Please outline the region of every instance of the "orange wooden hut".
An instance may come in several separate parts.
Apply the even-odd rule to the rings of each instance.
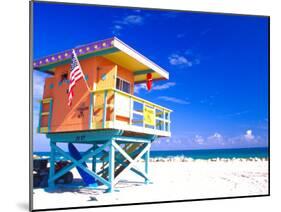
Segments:
[[[40,102],[40,117],[38,129],[38,133],[45,133],[50,140],[51,150],[51,168],[49,180],[49,187],[55,187],[54,181],[64,173],[54,173],[55,156],[56,151],[73,162],[64,172],[68,171],[76,166],[82,169],[101,183],[107,185],[111,192],[115,183],[120,179],[121,173],[127,170],[133,171],[148,181],[148,165],[150,145],[157,137],[171,137],[170,126],[170,116],[171,110],[133,95],[135,85],[146,82],[149,75],[152,80],[168,80],[169,73],[115,37],[73,48],[78,57],[86,81],[81,80],[77,82],[74,88],[74,96],[71,107],[67,105],[71,57],[72,50],[68,50],[45,57],[34,61],[34,70],[50,73],[50,77],[45,80],[43,98]],[[77,160],[57,146],[57,142],[94,144],[81,159]],[[136,169],[134,165],[143,156],[146,160],[144,172]],[[81,164],[91,157],[93,162],[92,169],[86,167]],[[97,155],[104,154],[98,159],[104,163],[97,171]]]

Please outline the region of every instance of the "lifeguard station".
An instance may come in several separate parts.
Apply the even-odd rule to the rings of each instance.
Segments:
[[[74,49],[77,55],[86,80],[90,88],[90,91],[83,80],[78,81],[74,89],[74,96],[71,107],[67,105],[71,54],[72,50],[68,50],[45,57],[34,61],[34,70],[50,73],[50,77],[45,80],[43,98],[40,102],[40,110],[38,132],[43,133],[50,139],[51,154],[50,161],[50,168],[48,184],[50,188],[54,188],[56,179],[75,167],[79,168],[100,183],[107,186],[109,191],[114,191],[114,186],[126,171],[130,170],[144,178],[145,182],[149,181],[148,171],[150,147],[152,142],[158,137],[170,137],[170,116],[171,110],[138,97],[134,95],[134,86],[139,83],[145,83],[149,75],[153,81],[170,78],[168,72],[164,70],[142,55],[118,39],[116,37],[80,46]],[[70,153],[65,151],[57,145],[59,143],[70,143],[91,144],[91,148],[81,155],[81,158],[74,158]],[[55,154],[59,154],[72,163],[56,173],[55,169]],[[139,169],[137,161],[144,157],[144,167]],[[88,168],[85,163],[88,159],[92,159],[92,166]],[[102,165],[96,162],[101,161]]]

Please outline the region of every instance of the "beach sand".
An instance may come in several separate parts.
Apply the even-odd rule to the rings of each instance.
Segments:
[[[59,189],[53,192],[47,192],[43,189],[34,189],[33,195],[34,201],[34,209],[69,207],[89,206],[114,204],[176,200],[196,199],[256,195],[263,195],[268,194],[268,161],[265,159],[226,159],[200,160],[195,160],[183,158],[174,158],[170,159],[152,159],[149,165],[149,174],[152,184],[144,184],[143,179],[131,171],[127,171],[115,186],[119,191],[111,193],[105,193],[106,186],[102,186],[97,189],[82,188],[78,189]],[[75,178],[79,178],[78,172],[74,168],[72,172]],[[144,163],[139,161],[139,167],[143,167]]]

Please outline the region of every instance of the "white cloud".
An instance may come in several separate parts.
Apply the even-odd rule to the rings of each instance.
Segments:
[[[169,82],[159,85],[152,85],[152,87],[151,91],[154,90],[163,90],[167,89],[176,85],[176,83],[174,82]],[[141,90],[147,90],[147,87],[145,83],[141,83],[136,85],[135,84],[134,91],[134,92],[138,94]]]
[[[169,61],[170,64],[173,65],[186,65],[190,67],[192,66],[192,62],[189,61],[186,57],[178,55],[179,54],[172,54],[172,55],[168,57]]]
[[[187,50],[171,54],[168,58],[170,64],[175,66],[186,67],[192,67],[192,66],[200,64],[200,57],[198,54],[194,53],[192,49],[185,49]],[[179,34],[178,33],[177,38],[181,38],[185,36],[184,34]]]
[[[123,28],[121,25],[117,24],[113,26],[112,29],[112,33],[115,35],[120,35],[120,32]]]
[[[194,142],[200,145],[204,144],[204,140],[205,141],[203,137],[199,135],[195,135]]]
[[[250,147],[254,147],[258,145],[262,146],[266,146],[267,144],[267,138],[266,136],[254,135],[253,131],[250,129],[246,131],[245,134],[240,135],[238,136],[230,137],[224,140],[231,145],[238,146]]]
[[[222,135],[220,133],[216,132],[215,133],[207,138],[207,139],[209,142],[219,144],[224,145],[224,139]]]
[[[222,139],[222,135],[216,132],[213,134],[214,135],[207,137],[210,139]]]
[[[146,90],[147,88],[146,84],[145,83],[141,83],[134,86],[134,93],[138,94],[141,90]]]
[[[199,101],[201,104],[207,104],[211,106],[212,104],[213,106],[215,102],[214,101],[218,95],[218,93],[217,93],[213,95],[210,95]]]
[[[33,78],[33,96],[35,101],[41,99],[42,99],[44,86],[45,81],[46,77],[50,76],[48,75],[43,73],[37,72],[39,71],[34,71]]]
[[[192,134],[184,135],[183,136],[184,132],[182,132],[179,138],[176,134],[172,138],[166,139],[168,138],[162,138],[156,139],[154,143],[154,147],[158,150],[165,150],[170,149],[168,150],[185,149],[194,149],[217,148],[229,148],[262,147],[268,145],[268,137],[264,136],[255,135],[254,139],[248,142],[246,142],[243,134],[238,135],[233,137],[228,137],[217,132],[214,133],[209,136],[204,135],[199,132],[192,132]]]
[[[174,82],[168,82],[161,85],[158,85],[152,86],[152,90],[163,90],[167,89],[176,85],[176,83]]]
[[[171,102],[181,104],[185,104],[186,105],[190,104],[190,102],[180,99],[172,97],[166,96],[159,96],[158,99],[160,99]]]
[[[123,19],[123,24],[142,24],[143,22],[143,18],[141,16],[137,15],[130,15],[126,17]]]
[[[38,134],[37,131],[38,124],[39,120],[39,103],[40,102],[36,101],[42,99],[43,95],[44,86],[45,80],[46,77],[50,77],[50,75],[46,74],[36,71],[34,71],[33,74],[33,142],[33,150],[36,151],[49,151],[49,147],[46,136],[42,134]]]
[[[245,139],[249,141],[252,140],[254,140],[255,136],[253,134],[252,130],[247,130],[245,135],[244,136]]]
[[[119,30],[123,28],[121,25],[114,25],[114,27],[113,28],[117,30]]]
[[[238,116],[249,113],[249,111],[247,110],[245,110],[243,111],[242,111],[237,112],[228,114],[224,115],[227,117],[229,116],[230,117],[234,116]]]
[[[176,138],[172,140],[174,144],[181,144],[182,142],[183,141],[179,138]]]
[[[127,15],[129,16],[125,16],[122,20],[118,20],[114,22],[117,24],[122,25],[138,25],[142,24],[144,20],[142,16],[138,15]]]
[[[154,142],[154,143],[158,144],[162,144],[161,143],[162,140],[160,139],[156,139]]]
[[[112,27],[112,33],[116,35],[120,35],[121,34],[121,30],[126,26],[131,25],[139,25],[143,24],[144,20],[144,18],[142,16],[138,15],[130,15],[123,17],[121,20],[117,20],[112,23],[116,24]]]

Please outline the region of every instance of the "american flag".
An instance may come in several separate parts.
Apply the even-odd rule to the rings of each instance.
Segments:
[[[71,106],[73,97],[74,96],[73,89],[75,86],[76,82],[82,78],[84,78],[84,75],[81,68],[76,54],[74,50],[72,52],[72,59],[70,75],[70,82],[68,92],[68,106]]]

